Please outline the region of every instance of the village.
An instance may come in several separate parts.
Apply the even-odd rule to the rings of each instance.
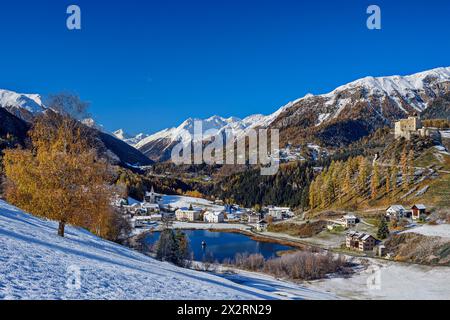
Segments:
[[[170,224],[173,229],[235,230],[277,241],[306,244],[350,255],[391,258],[390,254],[384,245],[384,241],[389,235],[403,232],[412,229],[418,228],[430,222],[431,207],[421,202],[405,204],[391,203],[385,208],[377,208],[371,213],[344,211],[331,212],[328,217],[324,216],[316,218],[305,218],[304,214],[288,207],[281,207],[273,205],[261,206],[257,209],[244,208],[236,204],[226,203],[219,199],[212,201],[200,198],[195,198],[178,195],[167,195],[156,193],[153,187],[146,192],[142,203],[131,198],[117,198],[114,204],[129,221],[133,229],[133,234],[137,234],[151,230],[160,230],[166,225]],[[414,116],[398,121],[395,125],[394,135],[396,139],[410,139],[414,136],[433,137],[442,134],[438,129],[423,126],[420,117]],[[386,225],[386,234],[380,234],[380,221]],[[314,232],[303,234],[296,229],[314,229]],[[379,160],[375,157],[374,162]]]
[[[123,216],[127,218],[134,229],[147,229],[168,221],[175,222],[183,222],[187,226],[195,227],[195,224],[203,224],[218,225],[229,224],[230,226],[245,225],[250,227],[258,231],[264,231],[268,222],[281,221],[294,217],[294,213],[287,207],[268,206],[261,209],[261,212],[257,212],[253,209],[243,208],[236,204],[226,204],[221,200],[217,200],[213,202],[204,199],[181,196],[172,196],[155,193],[153,186],[150,191],[146,192],[143,202],[139,202],[131,198],[126,199],[118,197],[114,202],[114,206],[120,210]]]
[[[242,208],[237,205],[226,205],[220,199],[213,202],[204,199],[181,196],[172,196],[156,193],[153,188],[145,196],[142,202],[131,199],[119,198],[113,203],[129,221],[133,229],[133,234],[154,230],[160,230],[164,224],[169,223],[175,228],[184,229],[197,229],[238,230],[250,232],[266,237],[272,237],[275,242],[281,239],[295,241],[294,237],[283,237],[270,232],[268,226],[286,223],[296,223],[300,226],[306,223],[315,223],[319,221],[299,221],[299,217],[288,207],[267,206],[256,212],[252,209]],[[345,253],[352,253],[374,257],[389,257],[382,240],[377,238],[375,227],[353,213],[346,213],[337,218],[325,219],[327,225],[319,235],[301,239],[307,243],[329,249],[343,249]],[[391,225],[401,226],[403,230],[417,227],[427,221],[429,214],[426,205],[419,203],[407,208],[399,204],[394,204],[386,208],[382,218]],[[330,240],[325,242],[321,241],[325,234]]]

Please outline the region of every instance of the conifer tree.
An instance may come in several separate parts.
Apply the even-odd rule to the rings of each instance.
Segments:
[[[385,218],[383,216],[380,221],[377,233],[377,237],[380,239],[386,239],[389,235],[389,230],[387,222]]]

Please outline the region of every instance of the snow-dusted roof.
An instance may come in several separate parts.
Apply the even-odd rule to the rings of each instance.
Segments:
[[[347,236],[349,236],[353,238],[357,238],[357,239],[365,241],[366,240],[373,236],[369,234],[353,231],[351,231],[347,233]]]
[[[426,206],[422,204],[417,204],[412,207],[414,208],[415,207],[420,210],[425,210],[426,208]]]
[[[386,210],[392,210],[398,212],[407,210],[401,205],[392,205]]]

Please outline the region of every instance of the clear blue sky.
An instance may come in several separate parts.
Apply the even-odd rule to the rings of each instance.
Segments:
[[[328,92],[337,86],[367,75],[407,74],[450,64],[450,0],[372,0],[311,1],[221,0],[165,0],[156,1],[128,0],[124,1],[62,0],[2,1],[0,13],[0,88],[22,92],[47,94],[62,91],[73,91],[92,104],[91,110],[96,120],[110,130],[123,128],[133,133],[142,131],[150,133],[169,126],[177,125],[188,117],[207,117],[214,115],[243,117],[255,113],[271,113],[284,104],[309,92],[316,94]],[[66,9],[69,4],[78,4],[82,11],[82,31],[70,31],[66,29]],[[371,4],[378,4],[382,10],[382,31],[371,31],[366,28],[366,8]]]

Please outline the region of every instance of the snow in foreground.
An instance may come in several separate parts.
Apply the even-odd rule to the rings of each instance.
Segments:
[[[341,299],[388,300],[450,300],[450,267],[434,267],[392,262],[377,260],[371,260],[371,266],[367,269],[355,275],[348,279],[341,278],[337,278],[315,281],[305,285],[314,291],[331,292]]]
[[[45,221],[24,213],[16,208],[0,200],[0,299],[224,299],[228,300],[243,299],[272,299],[277,297],[257,289],[247,287],[213,275],[180,268],[158,261],[122,246],[98,238],[84,230],[72,227],[67,228],[66,238],[59,238],[56,234],[57,224],[52,221]],[[67,286],[68,279],[73,279],[79,267],[81,278],[81,288],[76,290],[76,286]]]
[[[60,238],[56,235],[57,223],[50,221],[45,221],[29,215],[0,200],[0,299],[166,299],[211,299],[226,300],[251,299],[450,299],[450,267],[429,267],[371,260],[372,267],[376,266],[379,271],[379,286],[367,286],[368,281],[373,275],[370,270],[364,270],[347,279],[337,278],[309,282],[302,285],[294,284],[256,273],[239,271],[235,274],[225,274],[218,276],[180,268],[158,261],[122,246],[100,239],[81,229],[67,227],[67,238]],[[81,281],[80,290],[72,286],[67,287],[68,279],[72,279],[78,267],[80,271]]]

